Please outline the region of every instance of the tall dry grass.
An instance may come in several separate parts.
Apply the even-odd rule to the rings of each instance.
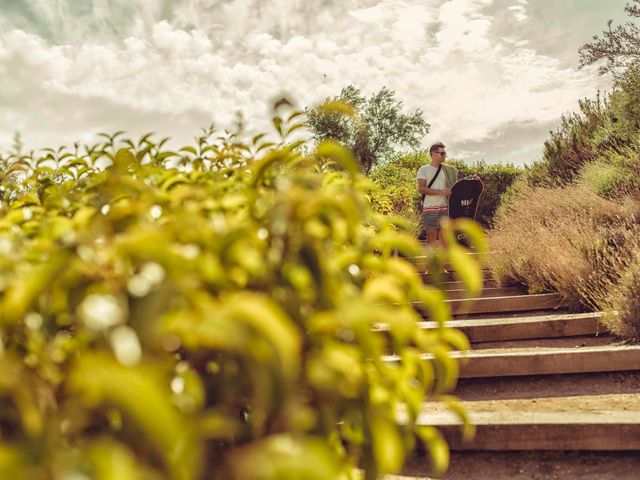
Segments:
[[[608,330],[618,336],[638,341],[640,340],[640,228],[634,224],[625,234],[627,248],[600,260],[607,263],[607,269],[615,274],[601,277],[584,285],[583,297],[591,300],[593,309],[604,313],[602,321]]]
[[[615,80],[613,91],[606,96],[579,102],[579,113],[564,117],[557,131],[551,133],[545,145],[542,161],[527,169],[524,179],[520,181],[501,198],[502,203],[495,220],[495,229],[490,234],[491,249],[494,253],[493,266],[496,277],[504,284],[517,283],[526,284],[531,292],[556,291],[565,297],[569,306],[577,310],[592,309],[605,312],[604,323],[610,331],[621,336],[640,340],[640,104],[637,99],[640,89],[640,63],[635,63]]]
[[[584,187],[572,186],[561,188],[536,188],[520,184],[515,195],[498,212],[495,229],[489,233],[490,248],[493,253],[492,268],[495,276],[501,284],[524,284],[531,293],[554,291],[562,295],[570,308],[577,310],[598,308],[608,302],[604,298],[608,288],[619,283],[621,275],[636,251],[640,253],[640,245],[633,233],[638,230],[636,222],[636,204],[632,202],[619,202],[602,198]]]

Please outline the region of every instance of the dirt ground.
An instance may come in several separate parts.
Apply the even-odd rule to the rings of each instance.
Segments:
[[[436,478],[444,480],[549,480],[579,479],[584,480],[640,480],[640,452],[543,452],[476,452],[452,453],[449,472],[440,477],[426,477],[429,470],[427,457],[415,457],[406,467],[403,475],[417,479]]]

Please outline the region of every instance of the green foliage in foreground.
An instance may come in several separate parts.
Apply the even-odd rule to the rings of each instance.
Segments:
[[[107,135],[101,146],[50,151],[43,158],[15,155],[3,158],[0,223],[0,479],[85,479],[324,479],[353,478],[355,466],[365,469],[367,479],[398,470],[417,443],[424,443],[437,470],[447,468],[448,448],[435,428],[414,424],[425,400],[444,401],[463,414],[446,392],[454,386],[459,368],[448,352],[468,347],[466,337],[444,324],[450,313],[439,290],[423,284],[413,265],[394,254],[419,255],[420,246],[392,220],[373,213],[364,195],[367,185],[352,158],[338,144],[324,143],[306,157],[283,139],[270,142],[260,135],[247,145],[230,136],[211,139],[209,131],[193,145],[172,153],[146,135],[138,143]],[[466,260],[463,248],[455,246],[438,260],[452,262],[472,290],[480,288],[479,266]],[[295,127],[295,114],[275,124],[284,136]],[[430,332],[417,327],[423,314],[440,325]],[[483,241],[472,225],[460,223],[479,243]],[[379,324],[389,325],[386,332],[371,332]],[[103,162],[113,164],[104,170],[95,166]]]
[[[427,153],[418,153],[399,157],[373,170],[370,176],[379,189],[372,197],[372,202],[375,209],[381,213],[401,215],[412,220],[417,225],[420,217],[415,213],[419,210],[419,195],[417,191],[416,173],[421,166],[431,162]],[[484,182],[484,190],[477,214],[477,221],[486,228],[491,228],[493,221],[494,215],[504,193],[525,170],[511,165],[490,165],[482,160],[471,165],[458,160],[447,160],[447,163],[452,165],[459,170],[459,178],[474,174],[478,174]]]

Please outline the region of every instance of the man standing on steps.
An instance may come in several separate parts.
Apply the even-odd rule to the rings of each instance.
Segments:
[[[432,145],[429,150],[431,164],[424,165],[418,170],[417,177],[419,194],[423,195],[422,208],[422,220],[426,235],[428,245],[436,247],[438,237],[442,238],[440,234],[440,223],[443,217],[448,217],[448,198],[451,193],[451,189],[458,179],[458,169],[444,164],[446,154],[445,145],[439,142]]]

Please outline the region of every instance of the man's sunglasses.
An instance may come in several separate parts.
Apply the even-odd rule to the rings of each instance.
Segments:
[[[434,153],[437,153],[443,156],[445,156],[448,154],[444,151],[438,151]]]

